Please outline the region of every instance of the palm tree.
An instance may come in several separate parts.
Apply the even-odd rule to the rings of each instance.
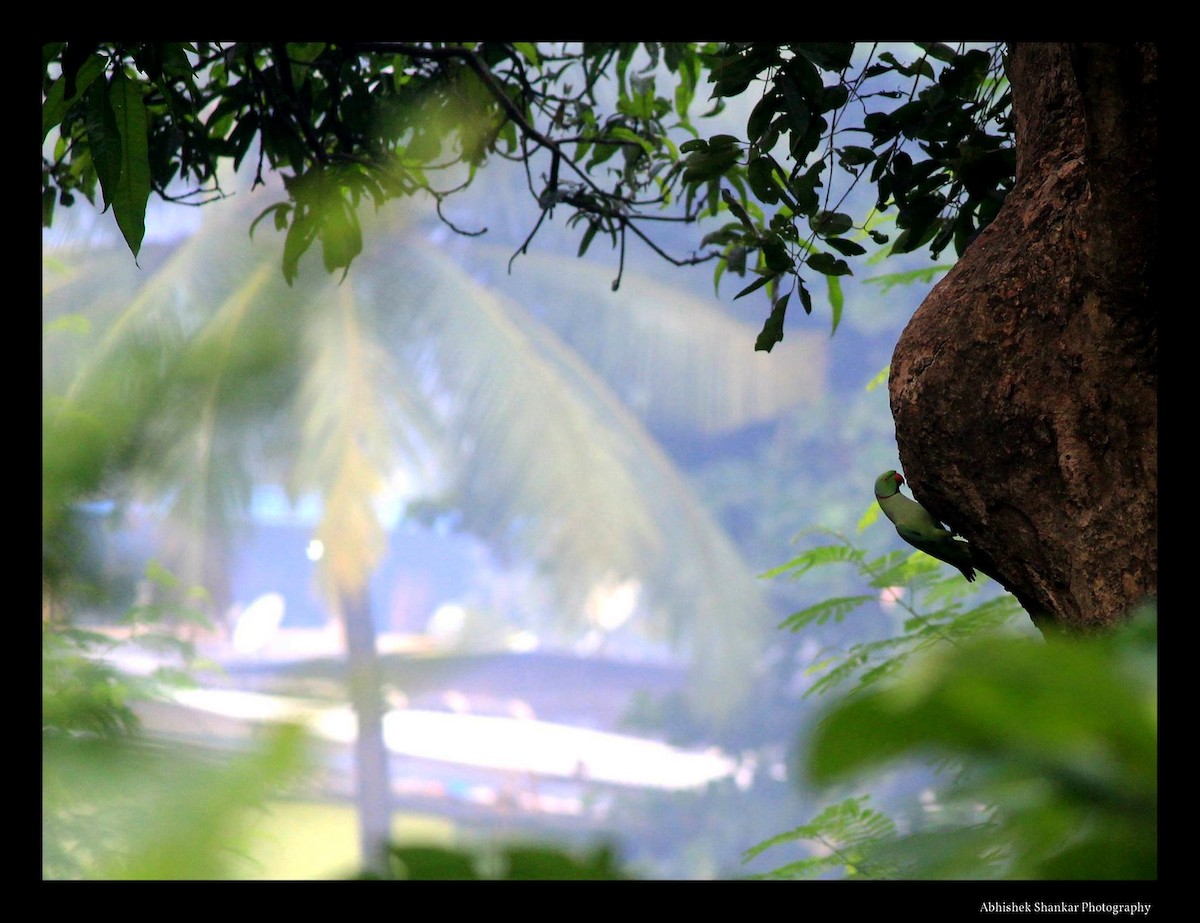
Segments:
[[[332,608],[344,621],[359,734],[357,753],[364,856],[370,869],[381,863],[390,819],[376,645],[364,585],[387,544],[376,503],[401,470],[415,492],[456,508],[465,527],[498,549],[536,564],[554,590],[563,628],[583,627],[595,588],[624,583],[639,588],[636,622],[647,636],[673,640],[693,651],[693,702],[709,715],[727,714],[748,688],[770,620],[756,583],[734,547],[645,428],[644,420],[677,420],[715,432],[771,417],[812,390],[814,379],[796,373],[786,345],[765,365],[750,347],[754,332],[706,302],[629,275],[616,296],[574,258],[533,256],[519,268],[536,293],[527,304],[471,277],[422,233],[411,208],[392,207],[366,232],[367,248],[344,279],[330,277],[311,256],[290,288],[279,271],[279,241],[260,227],[253,242],[246,238],[247,210],[209,205],[199,231],[158,260],[146,250],[139,270],[123,251],[48,254],[44,272],[44,510],[48,537],[65,502],[86,489],[156,500],[178,539],[178,565],[189,580],[219,586],[223,554],[254,483],[285,483],[293,499],[315,494],[322,503],[315,534],[327,549],[319,572]]]

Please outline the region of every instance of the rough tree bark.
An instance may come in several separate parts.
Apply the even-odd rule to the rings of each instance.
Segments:
[[[1007,65],[1016,122],[1017,179],[1001,211],[915,313],[893,352],[889,390],[902,468],[918,499],[977,549],[992,571],[1042,626],[1085,631],[1111,626],[1157,589],[1157,47],[1134,44],[1017,44],[1010,47]]]

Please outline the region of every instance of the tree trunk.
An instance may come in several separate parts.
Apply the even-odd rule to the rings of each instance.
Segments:
[[[384,709],[381,692],[381,674],[368,591],[365,587],[355,596],[343,595],[341,601],[345,629],[351,703],[357,720],[357,732],[355,742],[355,800],[359,823],[360,848],[364,870],[380,876],[386,872],[390,836],[391,804],[388,758],[383,732]]]
[[[1111,625],[1157,591],[1157,48],[1151,44],[1017,44],[1010,47],[1007,65],[1016,122],[1017,168],[1015,184],[999,214],[916,311],[894,350],[889,388],[901,464],[916,497],[965,539],[1041,625],[1086,631]]]

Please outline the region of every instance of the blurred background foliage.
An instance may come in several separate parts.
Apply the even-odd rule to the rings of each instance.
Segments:
[[[456,523],[508,557],[533,561],[559,604],[555,624],[529,627],[574,631],[593,586],[635,579],[646,611],[637,624],[654,639],[685,640],[696,652],[695,696],[722,689],[705,707],[715,714],[744,694],[767,623],[761,593],[733,544],[609,382],[623,389],[649,419],[718,435],[768,420],[817,391],[820,365],[799,376],[784,362],[768,366],[742,346],[753,333],[706,302],[631,276],[619,297],[590,287],[595,280],[564,257],[543,256],[530,272],[532,310],[476,281],[410,228],[397,208],[391,230],[378,221],[358,272],[341,282],[310,266],[294,289],[270,272],[279,244],[271,239],[227,253],[230,234],[245,233],[246,209],[228,209],[156,262],[148,252],[139,270],[120,249],[77,256],[59,251],[46,274],[44,414],[45,544],[54,548],[70,525],[70,503],[102,483],[123,502],[155,506],[176,536],[173,569],[219,596],[234,521],[247,510],[254,484],[282,483],[294,502],[314,493],[321,498],[321,519],[313,534],[327,549],[322,572],[332,591],[363,585],[387,541],[376,508],[382,496],[434,519],[453,513]]]
[[[1155,612],[1148,610],[1114,633],[1068,642],[1057,640],[1043,644],[983,632],[960,646],[945,646],[909,666],[895,685],[843,700],[820,722],[809,752],[809,772],[819,782],[845,781],[860,772],[914,753],[944,760],[954,780],[938,807],[947,818],[910,832],[873,841],[861,867],[892,867],[891,877],[1126,880],[1157,879],[1157,637]]]
[[[746,349],[754,330],[701,297],[671,291],[631,272],[617,298],[568,256],[535,255],[523,302],[484,283],[486,260],[472,274],[441,252],[422,224],[397,205],[372,228],[371,246],[342,283],[309,266],[291,289],[277,276],[278,240],[264,234],[231,249],[230,235],[245,235],[246,209],[209,207],[199,228],[182,240],[146,245],[136,267],[118,247],[49,247],[44,263],[43,494],[44,602],[46,625],[44,724],[48,735],[103,735],[108,749],[94,752],[102,771],[149,798],[139,775],[184,775],[107,753],[143,746],[129,698],[165,695],[164,677],[127,677],[101,658],[121,640],[149,644],[151,623],[168,639],[204,635],[229,607],[228,563],[247,522],[255,485],[281,483],[295,505],[319,497],[315,537],[324,544],[323,581],[332,592],[364,581],[386,542],[388,509],[477,535],[515,567],[532,562],[536,590],[497,638],[522,628],[566,644],[600,628],[620,646],[667,645],[693,651],[690,690],[673,720],[683,738],[700,739],[745,707],[771,627],[770,604],[732,540],[646,426],[716,438],[765,423],[818,392],[823,373],[822,351],[809,348],[808,371],[799,375]],[[48,877],[201,874],[188,864],[143,868],[136,843],[117,849],[122,828],[80,857],[88,817],[134,809],[114,783],[78,805],[54,779],[71,777],[75,752],[57,742],[46,749],[46,819]],[[135,581],[114,573],[103,549],[129,524],[152,519],[164,539],[161,563]],[[598,626],[595,597],[631,585],[636,617]],[[283,785],[294,767],[273,749],[259,755],[258,776]],[[178,682],[186,680],[194,651],[180,639]],[[465,643],[487,642],[487,621],[471,628]],[[106,612],[99,632],[72,627]],[[648,726],[661,734],[664,714],[656,707]],[[800,342],[775,356],[803,355]],[[166,803],[181,790],[166,787],[159,797]]]
[[[1155,607],[1146,606],[1118,631],[1082,638],[1039,638],[1012,598],[970,599],[960,578],[935,576],[948,569],[921,553],[894,552],[872,559],[844,537],[838,544],[817,546],[777,570],[795,576],[812,568],[846,563],[874,588],[888,587],[905,616],[899,632],[879,642],[860,642],[814,659],[812,694],[837,693],[813,723],[801,758],[803,775],[830,801],[810,822],[766,840],[746,852],[751,859],[786,844],[816,847],[815,853],[778,866],[762,877],[799,878],[838,876],[868,879],[1157,880],[1157,620]],[[884,810],[863,791],[886,790],[887,775],[913,762],[936,766],[935,781],[905,808]],[[783,625],[793,630],[848,617],[865,597],[836,597],[794,614]]]

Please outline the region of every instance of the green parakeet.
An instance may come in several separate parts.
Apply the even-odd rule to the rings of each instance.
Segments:
[[[957,539],[920,504],[900,493],[899,486],[905,482],[903,476],[894,470],[888,470],[878,477],[875,483],[875,497],[881,509],[894,525],[900,537],[918,549],[959,569],[968,581],[974,581],[976,577],[969,544],[965,541]]]

